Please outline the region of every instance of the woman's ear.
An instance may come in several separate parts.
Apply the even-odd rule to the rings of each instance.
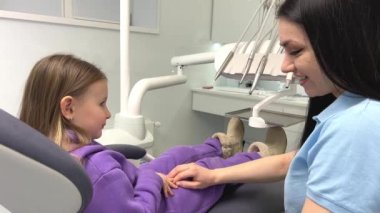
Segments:
[[[72,120],[73,118],[74,111],[73,108],[73,103],[74,101],[72,96],[66,96],[62,98],[60,102],[60,109],[63,116],[68,120]]]

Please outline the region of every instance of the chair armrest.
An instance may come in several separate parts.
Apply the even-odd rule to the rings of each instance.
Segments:
[[[143,158],[146,154],[146,150],[140,147],[132,145],[126,144],[109,144],[111,145],[106,145],[107,148],[121,153],[122,154],[127,158],[130,159],[138,159]]]

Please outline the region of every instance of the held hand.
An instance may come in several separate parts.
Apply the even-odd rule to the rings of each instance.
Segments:
[[[201,189],[206,188],[212,185],[214,185],[213,181],[214,179],[214,175],[213,170],[210,170],[200,166],[194,163],[189,163],[191,164],[185,164],[177,166],[168,174],[168,178],[172,178],[174,183],[178,186],[185,188],[196,189]]]
[[[174,192],[173,194],[172,188],[177,188],[179,187],[175,184],[173,182],[171,178],[169,178],[163,174],[161,173],[156,173],[162,178],[163,182],[163,191],[166,198],[167,198],[174,195]]]

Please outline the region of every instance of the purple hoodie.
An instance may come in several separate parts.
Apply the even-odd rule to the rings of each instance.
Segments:
[[[218,185],[199,190],[195,190],[180,188],[174,190],[174,196],[166,199],[162,192],[163,181],[155,172],[167,173],[177,165],[185,163],[194,162],[204,167],[212,169],[235,165],[252,160],[260,158],[257,153],[239,153],[228,159],[223,159],[220,143],[218,139],[209,138],[204,143],[191,146],[178,146],[170,149],[151,162],[142,165],[137,168],[120,153],[107,149],[103,146],[95,142],[70,152],[84,160],[84,167],[91,180],[93,188],[93,196],[91,202],[84,212],[97,213],[119,213],[124,212],[139,213],[146,212],[153,213],[158,212],[187,213],[198,213],[205,212],[221,197],[225,185]]]
[[[161,191],[163,182],[161,178],[157,175],[155,171],[147,169],[138,169],[121,154],[112,150],[108,150],[103,146],[96,143],[91,144],[70,152],[84,160],[84,167],[91,180],[93,187],[93,197],[85,212],[117,213],[126,211],[135,213],[146,212],[158,212],[162,198]]]

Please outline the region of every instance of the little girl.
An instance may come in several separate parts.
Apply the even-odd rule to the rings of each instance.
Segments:
[[[237,143],[241,144],[243,133],[243,127],[240,119],[232,118],[228,126],[230,137],[219,140],[218,137],[207,139],[204,143],[199,145],[174,147],[151,162],[142,165],[138,168],[129,162],[122,154],[107,149],[93,140],[101,136],[102,130],[111,115],[106,105],[108,93],[106,75],[93,65],[71,55],[52,55],[42,59],[36,63],[29,76],[26,84],[21,107],[20,119],[47,136],[58,145],[79,159],[90,178],[93,188],[93,197],[85,212],[131,212],[135,213],[144,212],[205,212],[222,196],[224,185],[215,186],[200,190],[193,190],[176,187],[166,176],[176,165],[192,162],[210,169],[229,166],[260,158],[259,154],[255,152],[247,153],[240,152],[229,158],[222,158],[223,154],[221,140],[226,151],[236,148]]]

